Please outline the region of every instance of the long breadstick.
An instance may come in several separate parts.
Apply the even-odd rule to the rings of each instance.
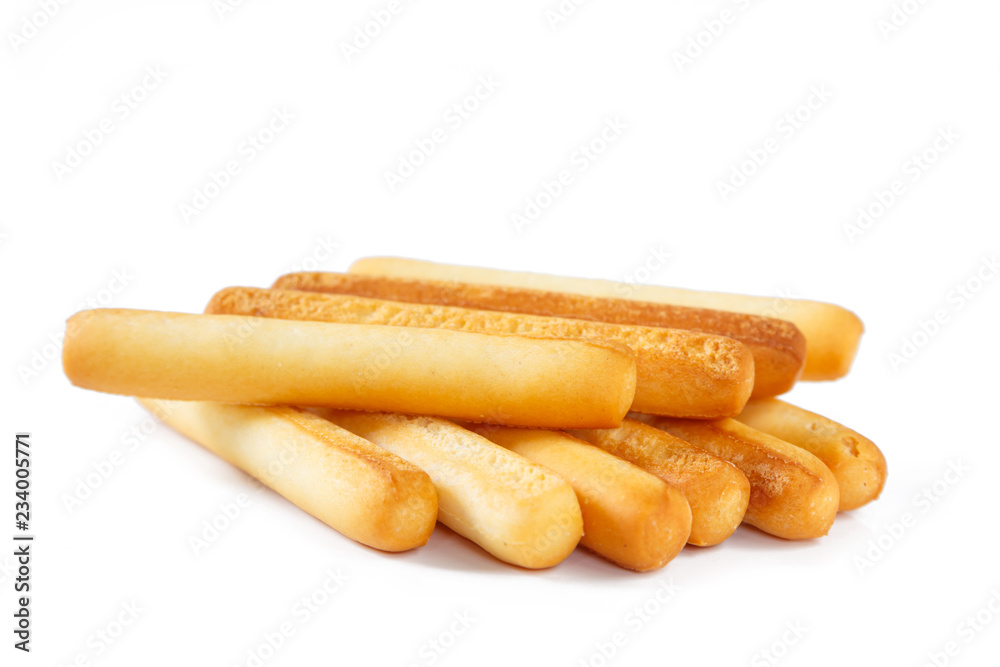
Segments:
[[[566,481],[522,457],[466,429],[442,419],[373,413],[363,413],[318,409],[317,414],[381,446],[425,470],[437,487],[439,503],[439,520],[459,534],[471,540],[501,560],[527,568],[545,568],[559,563],[570,554],[581,538],[583,527],[580,508],[572,488]]]
[[[807,340],[807,353],[802,380],[832,380],[846,375],[854,358],[864,326],[854,313],[833,304],[797,299],[774,298],[702,291],[647,285],[623,284],[612,281],[562,277],[540,274],[442,264],[410,259],[373,257],[357,260],[349,269],[350,273],[423,279],[450,280],[483,284],[500,285],[585,294],[598,297],[618,297],[641,301],[719,310],[778,318],[792,322],[801,330]]]
[[[599,298],[585,295],[505,286],[487,285],[450,281],[318,272],[288,274],[278,279],[272,288],[311,291],[399,301],[577,319],[618,324],[681,329],[724,336],[738,340],[750,348],[754,361],[753,398],[774,396],[790,390],[803,371],[806,354],[806,339],[794,324],[782,320],[708,309],[676,306],[623,299]]]
[[[348,537],[369,546],[386,551],[403,551],[425,544],[435,525],[437,514],[437,495],[429,476],[417,467],[361,438],[314,415],[291,407],[240,406],[201,402],[140,399],[141,403],[162,421],[235,466],[245,471],[307,512]]]
[[[766,399],[750,402],[736,419],[755,429],[769,434],[809,451],[825,463],[837,478],[840,490],[840,511],[855,509],[875,500],[883,489],[887,474],[886,461],[881,451],[872,441],[856,432],[830,419],[776,399]]]
[[[550,470],[567,480],[576,492],[582,513],[584,533],[581,544],[614,563],[631,570],[644,571],[661,568],[681,551],[691,531],[692,512],[683,494],[660,479],[608,453],[561,432],[544,430],[469,425],[473,431]]]
[[[556,427],[579,424],[601,427],[619,424],[633,398],[636,362],[627,349],[592,342],[543,340],[512,336],[496,336],[441,330],[288,321],[227,315],[202,315],[120,310],[94,310],[77,313],[68,322],[62,359],[67,377],[78,386],[107,392],[159,398],[262,404],[322,405],[343,408],[443,415],[474,421],[491,421],[515,425]]]
[[[681,490],[689,502],[692,515],[692,525],[688,542],[698,546],[710,546],[720,543],[731,535],[743,520],[750,498],[750,485],[743,473],[730,463],[704,450],[661,430],[632,419],[626,419],[620,427],[615,429],[573,430],[571,434],[645,470]]]
[[[839,505],[839,488],[833,473],[817,457],[802,449],[731,419],[708,421],[662,418],[652,418],[653,425],[731,462],[745,474],[751,485],[751,495],[744,521],[768,533],[787,539],[808,539],[826,535],[833,522]]]
[[[737,341],[728,338],[679,330],[609,324],[488,311],[396,302],[320,293],[252,288],[228,288],[217,293],[206,308],[206,312],[264,316],[285,319],[298,319],[427,328],[434,327],[467,332],[528,335],[549,338],[580,338],[596,341],[612,341],[632,348],[637,354],[637,376],[633,409],[649,413],[689,417],[708,418],[737,414],[748,399],[753,386],[753,359],[748,349]],[[550,386],[550,391],[561,396],[571,395],[575,390],[559,381]],[[496,378],[484,370],[485,382],[495,382]],[[595,369],[583,373],[596,376],[589,382],[600,381]],[[575,382],[587,382],[582,377]]]

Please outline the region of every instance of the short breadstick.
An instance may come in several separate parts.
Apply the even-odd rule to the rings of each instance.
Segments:
[[[401,551],[421,546],[426,543],[435,525],[438,507],[435,489],[427,474],[415,466],[359,437],[312,414],[290,407],[239,406],[205,402],[140,399],[141,403],[163,422],[257,479],[301,508],[351,539],[384,551]]]
[[[582,513],[584,533],[581,544],[614,563],[631,570],[644,571],[662,567],[679,553],[688,539],[692,521],[691,510],[683,494],[660,479],[608,453],[561,432],[544,430],[471,425],[475,432],[552,471],[568,481],[576,492]]]
[[[358,260],[349,269],[351,273],[423,279],[447,280],[578,293],[599,297],[624,298],[647,302],[713,309],[782,319],[795,323],[807,340],[807,354],[802,380],[832,380],[846,375],[854,358],[864,327],[855,314],[841,307],[828,303],[779,297],[765,297],[701,291],[650,285],[626,284],[613,281],[576,278],[442,264],[410,259],[373,257]]]
[[[748,399],[753,385],[753,357],[744,345],[729,338],[680,330],[620,325],[490,311],[398,302],[310,292],[236,287],[222,290],[213,297],[205,311],[289,319],[407,327],[436,328],[483,334],[512,334],[544,338],[581,339],[622,344],[635,351],[637,376],[633,409],[648,413],[688,417],[709,418],[737,414]],[[597,367],[572,380],[577,383],[599,383],[601,378]],[[560,379],[552,384],[549,391],[560,395],[575,392]],[[484,381],[493,382],[496,378],[484,369]],[[563,375],[568,379],[571,374],[568,369]],[[513,362],[516,368],[524,362]]]
[[[736,419],[751,427],[774,436],[806,450],[824,462],[834,474],[840,486],[840,511],[855,509],[869,503],[880,495],[886,481],[887,467],[883,454],[873,442],[856,432],[830,419],[776,399],[752,400]]]
[[[228,315],[202,315],[122,310],[94,310],[78,313],[69,319],[62,356],[66,375],[76,385],[95,390],[146,397],[256,404],[290,404],[442,415],[476,421],[492,421],[514,425],[556,427],[582,423],[600,427],[618,425],[633,398],[635,360],[626,349],[584,341],[552,341],[513,336],[496,336],[441,330],[286,321]]]
[[[411,462],[426,471],[437,488],[439,503],[439,520],[459,534],[474,542],[501,560],[527,568],[543,568],[556,565],[571,553],[581,538],[583,527],[580,508],[572,487],[562,478],[516,454],[449,421],[434,418],[317,409],[318,414]]]
[[[745,344],[753,355],[755,376],[752,397],[775,396],[791,389],[802,372],[806,355],[806,339],[795,325],[787,321],[739,313],[645,302],[620,298],[603,298],[571,293],[450,281],[318,272],[287,274],[273,284],[275,289],[294,289],[415,303],[419,303],[577,319],[618,324],[681,329],[733,338]]]
[[[750,485],[745,476],[730,463],[704,450],[661,430],[632,419],[626,419],[618,429],[574,430],[571,434],[639,467],[678,488],[686,497],[692,512],[692,526],[688,542],[698,546],[710,546],[720,543],[731,535],[743,520],[750,498]]]
[[[663,418],[655,418],[652,423],[662,429],[731,462],[745,474],[751,485],[751,495],[744,521],[768,533],[787,539],[808,539],[826,535],[833,522],[839,505],[839,489],[833,473],[816,457],[802,449],[731,419],[703,421]]]

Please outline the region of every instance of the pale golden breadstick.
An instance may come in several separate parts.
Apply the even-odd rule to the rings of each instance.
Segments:
[[[206,308],[207,312],[263,316],[272,318],[446,329],[467,332],[610,341],[633,348],[637,356],[635,395],[632,408],[646,413],[705,418],[737,414],[748,399],[753,387],[753,357],[745,345],[728,338],[680,330],[620,325],[489,311],[397,302],[311,292],[235,287],[218,291]],[[549,390],[561,396],[571,395],[574,389],[564,386],[560,379]],[[575,378],[576,382],[598,382],[600,377],[597,368],[583,373],[590,379]],[[485,381],[494,381],[493,374],[484,371]]]
[[[662,567],[679,553],[688,539],[692,523],[691,510],[683,494],[677,489],[635,466],[562,432],[532,429],[468,425],[477,433],[550,470],[568,481],[576,492],[582,513],[584,533],[581,544],[614,563],[631,570],[644,571]]]
[[[824,462],[836,477],[840,490],[840,510],[851,510],[865,505],[879,496],[885,484],[888,469],[883,454],[873,442],[856,432],[830,419],[776,399],[752,400],[736,419],[751,427],[774,436],[806,450]]]
[[[312,414],[290,407],[239,406],[205,402],[140,399],[141,403],[163,422],[254,477],[301,508],[351,539],[384,551],[401,551],[425,545],[435,525],[438,507],[435,489],[428,475],[417,467],[373,444]]]
[[[839,505],[839,489],[833,473],[816,457],[802,449],[731,419],[704,421],[664,418],[655,418],[652,423],[662,429],[731,462],[745,474],[751,485],[751,495],[744,521],[768,533],[787,539],[808,539],[826,535],[833,522]]]
[[[599,297],[616,297],[648,302],[713,309],[778,318],[795,323],[807,340],[807,354],[802,380],[832,380],[846,375],[854,358],[864,326],[854,313],[833,304],[797,299],[776,298],[701,291],[650,285],[624,284],[613,281],[563,277],[540,274],[441,264],[411,259],[374,257],[357,260],[349,269],[350,273],[424,279],[447,280],[578,293]]]
[[[619,424],[634,394],[635,362],[627,349],[585,341],[554,341],[512,336],[496,336],[441,330],[288,321],[228,315],[203,315],[121,310],[94,310],[77,313],[68,322],[63,352],[64,373],[76,385],[105,392],[160,398],[256,404],[322,405],[343,408],[443,415],[474,421],[493,421],[514,425],[555,427],[583,423],[599,427]]]
[[[580,508],[572,487],[562,478],[516,454],[451,422],[437,418],[317,409],[316,413],[409,461],[427,472],[437,488],[439,505],[439,520],[456,532],[474,542],[501,560],[527,568],[543,568],[555,565],[571,554],[581,537],[583,528]]]
[[[692,524],[689,543],[699,546],[710,546],[720,543],[731,535],[743,520],[750,498],[750,485],[745,476],[732,464],[704,450],[661,430],[632,419],[626,419],[618,429],[574,430],[571,434],[645,470],[676,487],[685,495],[691,508]]]
[[[806,354],[806,339],[794,324],[782,320],[731,312],[644,302],[619,298],[599,298],[585,295],[514,287],[466,283],[451,281],[313,272],[288,274],[278,279],[272,287],[279,289],[294,289],[415,303],[431,304],[642,326],[682,329],[723,336],[739,340],[749,348],[754,358],[754,383],[752,397],[775,396],[791,389],[803,371]]]

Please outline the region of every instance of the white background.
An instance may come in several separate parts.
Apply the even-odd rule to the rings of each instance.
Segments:
[[[2,274],[4,439],[23,429],[33,432],[33,653],[12,650],[12,548],[1,549],[3,664],[240,664],[287,620],[295,631],[265,665],[544,665],[770,664],[760,652],[774,646],[786,665],[923,664],[954,640],[957,656],[937,656],[938,664],[983,665],[1000,653],[1000,620],[989,610],[979,631],[963,623],[1000,594],[997,481],[998,280],[975,282],[1000,247],[996,191],[1000,108],[1000,4],[983,0],[925,3],[888,35],[878,25],[894,12],[891,2],[589,2],[553,28],[544,13],[557,3],[410,1],[350,63],[341,50],[386,2],[246,2],[221,17],[210,0],[69,2],[24,42],[39,3],[5,2],[0,63],[0,270]],[[198,312],[217,288],[266,284],[295,267],[343,270],[358,256],[387,255],[838,302],[858,312],[868,327],[851,375],[839,382],[796,387],[789,400],[844,422],[877,441],[889,459],[889,480],[881,501],[838,519],[828,537],[790,544],[745,528],[715,549],[688,548],[663,570],[642,575],[623,571],[583,551],[549,571],[528,572],[504,565],[443,528],[418,552],[387,556],[347,540],[269,491],[256,494],[245,476],[163,427],[132,440],[145,415],[131,399],[73,389],[60,372],[57,342],[66,317],[87,304]],[[188,541],[242,492],[253,500],[209,548],[195,556]],[[510,218],[565,168],[573,183],[519,233]],[[437,128],[447,140],[392,192],[384,176]],[[724,202],[717,185],[771,137],[778,149]],[[905,190],[853,241],[844,229],[897,178]],[[233,158],[241,171],[187,222],[180,210]],[[349,579],[305,623],[292,607],[338,570]],[[575,151],[598,135],[608,118],[626,127],[583,172]],[[295,116],[251,161],[241,144],[265,127],[276,108]],[[445,119],[450,107],[475,93],[480,76],[500,83],[458,127]],[[13,472],[9,448],[0,465],[3,541],[13,532]],[[72,511],[64,500],[117,450],[120,464]],[[946,319],[903,365],[889,361],[939,309]],[[96,637],[133,602],[139,616],[109,647]],[[690,38],[707,44],[691,63],[677,66]],[[104,119],[111,130],[92,151],[83,144]],[[456,613],[475,619],[460,637],[448,635]],[[680,587],[668,603],[651,602],[664,581]],[[626,640],[608,660],[599,651],[618,631]],[[56,166],[77,150],[89,153],[68,173]],[[936,156],[932,142],[948,127],[955,139]],[[930,148],[935,161],[924,171],[908,161]],[[953,463],[969,469],[952,483],[942,481]],[[805,120],[791,133],[783,117],[797,110]],[[829,98],[806,109],[812,89],[825,89]],[[166,73],[140,91],[148,67]],[[638,622],[632,610],[645,604],[655,612]],[[952,291],[971,280],[971,300]],[[935,501],[917,498],[937,481]],[[123,93],[136,107],[123,117]],[[785,624],[806,628],[796,639]]]

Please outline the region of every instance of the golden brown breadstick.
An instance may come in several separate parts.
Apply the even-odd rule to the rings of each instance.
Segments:
[[[316,413],[424,469],[438,488],[439,520],[456,532],[474,542],[501,560],[527,568],[543,568],[556,565],[570,554],[581,538],[583,527],[580,508],[572,487],[562,478],[516,454],[451,422],[437,418],[317,409]]]
[[[63,352],[65,374],[75,385],[107,392],[159,398],[258,404],[322,405],[343,408],[443,415],[474,421],[493,421],[514,425],[555,427],[583,423],[599,426],[616,426],[627,410],[634,392],[635,362],[627,349],[585,341],[552,341],[513,336],[492,336],[444,330],[283,321],[265,318],[117,310],[94,310],[77,313],[68,322]]]
[[[585,295],[505,286],[487,285],[451,281],[314,272],[289,274],[277,279],[273,288],[303,290],[389,300],[577,319],[617,324],[682,329],[723,336],[739,340],[749,348],[754,359],[754,383],[752,397],[775,396],[791,389],[801,374],[806,358],[806,339],[794,324],[781,320],[725,311],[667,305],[619,298],[599,298]]]
[[[714,309],[783,319],[794,323],[806,337],[807,351],[803,380],[832,380],[846,375],[854,358],[864,326],[854,313],[833,304],[797,299],[776,298],[701,291],[650,285],[624,284],[613,281],[562,277],[540,274],[442,264],[410,259],[374,257],[357,260],[349,269],[351,273],[420,279],[453,280],[472,283],[502,285],[585,294],[598,297],[616,297],[648,302]]]
[[[737,414],[748,399],[753,386],[753,357],[744,345],[729,338],[680,330],[619,325],[489,311],[397,302],[309,292],[247,288],[228,288],[217,293],[206,308],[207,312],[263,316],[285,319],[298,319],[428,328],[434,327],[466,332],[609,341],[626,345],[637,353],[637,375],[633,409],[654,414],[706,418]],[[559,380],[549,390],[564,396],[574,392]],[[492,374],[483,372],[488,383],[494,380]]]
[[[877,498],[883,489],[887,474],[886,461],[881,451],[873,442],[856,432],[830,419],[776,399],[752,400],[736,419],[757,430],[762,431],[806,450],[824,462],[836,477],[840,490],[839,510],[843,511],[858,508]]]
[[[572,430],[571,434],[645,470],[681,490],[690,505],[692,516],[692,526],[688,542],[698,546],[710,546],[720,543],[731,535],[743,520],[750,498],[750,485],[745,476],[732,464],[704,450],[661,430],[632,419],[626,419],[618,429]]]
[[[425,545],[435,525],[438,510],[436,492],[428,475],[417,467],[361,438],[314,415],[291,407],[238,406],[204,402],[140,399],[141,403],[163,422],[254,477],[301,508],[351,539],[384,551],[401,551]]]
[[[550,470],[569,482],[576,493],[582,513],[584,533],[581,544],[614,563],[632,570],[645,571],[662,567],[679,553],[688,539],[692,523],[691,510],[683,494],[660,479],[608,453],[561,432],[544,430],[468,425],[471,430]]]
[[[745,474],[751,485],[751,495],[744,521],[768,533],[787,539],[808,539],[826,535],[833,522],[839,505],[839,489],[833,473],[816,457],[802,449],[731,419],[704,421],[664,418],[653,418],[653,425],[731,462]]]

